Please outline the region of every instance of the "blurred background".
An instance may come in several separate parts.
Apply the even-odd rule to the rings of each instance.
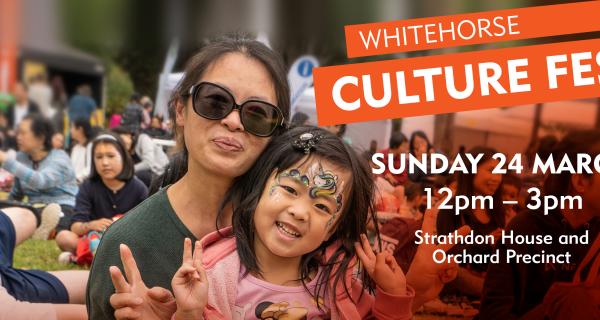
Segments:
[[[168,123],[166,102],[171,88],[176,84],[186,60],[211,38],[227,32],[245,32],[263,41],[280,53],[289,69],[302,56],[316,60],[310,67],[429,55],[558,41],[565,41],[599,37],[597,33],[500,43],[354,59],[346,59],[343,25],[562,3],[573,1],[512,0],[498,1],[451,1],[431,0],[361,1],[355,0],[311,1],[281,1],[259,0],[248,1],[132,0],[0,0],[0,110],[11,104],[14,83],[41,83],[52,89],[52,107],[56,117],[66,117],[65,104],[81,84],[87,84],[91,90],[91,96],[100,108],[99,125],[106,126],[113,115],[122,113],[133,91],[149,97],[154,101],[153,113]],[[462,147],[467,149],[476,145],[487,145],[509,154],[524,151],[541,137],[550,134],[560,136],[568,129],[600,127],[600,99],[589,99],[500,108],[480,111],[353,124],[346,126],[344,135],[358,149],[384,149],[392,131],[403,131],[407,136],[417,129],[426,132],[436,148],[453,155]],[[294,111],[308,114],[309,123],[316,124],[314,93],[309,81],[296,88]]]

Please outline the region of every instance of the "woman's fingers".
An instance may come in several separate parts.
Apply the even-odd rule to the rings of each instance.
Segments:
[[[120,244],[120,252],[121,260],[125,269],[125,273],[130,285],[135,285],[139,283],[143,283],[140,273],[132,253],[128,246],[124,244]]]
[[[114,309],[117,309],[129,307],[137,307],[143,303],[143,299],[131,293],[117,293],[112,295],[111,294],[109,301],[111,305]]]
[[[150,298],[158,302],[162,303],[166,303],[176,300],[171,292],[171,291],[161,287],[154,287],[150,289],[147,293]]]
[[[111,266],[109,269],[113,285],[114,285],[116,293],[126,293],[131,292],[131,288],[129,284],[125,279],[119,268],[115,266]]]
[[[114,314],[116,319],[121,320],[133,320],[138,319],[141,317],[140,313],[129,307],[125,307],[127,308],[116,309]]]

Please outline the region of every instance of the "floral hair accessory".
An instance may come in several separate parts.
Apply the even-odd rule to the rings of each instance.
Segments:
[[[316,145],[321,139],[323,137],[320,135],[318,135],[308,132],[301,134],[299,138],[293,141],[292,146],[293,144],[293,147],[299,150],[304,152],[305,154],[309,154],[311,149],[313,149]]]

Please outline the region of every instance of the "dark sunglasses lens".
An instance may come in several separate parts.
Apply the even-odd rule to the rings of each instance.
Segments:
[[[221,119],[228,115],[231,111],[233,106],[233,99],[226,91],[219,87],[206,83],[200,85],[198,88],[194,98],[193,104],[195,112],[200,115],[209,119]]]
[[[276,107],[269,104],[256,101],[249,101],[243,105],[241,117],[245,130],[259,136],[270,136],[279,122],[279,114],[277,111]]]

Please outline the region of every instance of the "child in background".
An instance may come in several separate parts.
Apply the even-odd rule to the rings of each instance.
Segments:
[[[59,257],[59,262],[68,263],[73,261],[83,264],[91,264],[91,254],[93,247],[88,250],[79,249],[81,242],[85,245],[102,235],[103,231],[111,225],[116,216],[127,212],[145,199],[148,192],[147,188],[139,179],[134,176],[133,163],[123,144],[116,135],[108,134],[102,134],[95,138],[91,144],[92,168],[88,178],[81,185],[76,198],[75,213],[72,218],[72,223],[68,230],[61,231],[56,237],[56,242],[60,249],[64,251]]]
[[[368,168],[356,155],[353,150],[332,134],[314,127],[296,127],[271,141],[254,165],[230,191],[228,198],[233,205],[233,226],[210,234],[196,245],[192,256],[191,241],[186,239],[184,246],[183,264],[173,278],[172,285],[178,308],[172,319],[268,319],[287,317],[295,319],[360,319],[371,316],[380,319],[410,319],[413,290],[407,288],[405,276],[391,254],[386,253],[374,254],[365,236],[368,216],[372,211],[373,182]],[[117,294],[124,293],[128,285],[117,267],[110,267]],[[120,309],[144,310],[144,304],[118,307],[115,314],[121,314]],[[353,277],[358,258],[363,271],[359,281]]]

